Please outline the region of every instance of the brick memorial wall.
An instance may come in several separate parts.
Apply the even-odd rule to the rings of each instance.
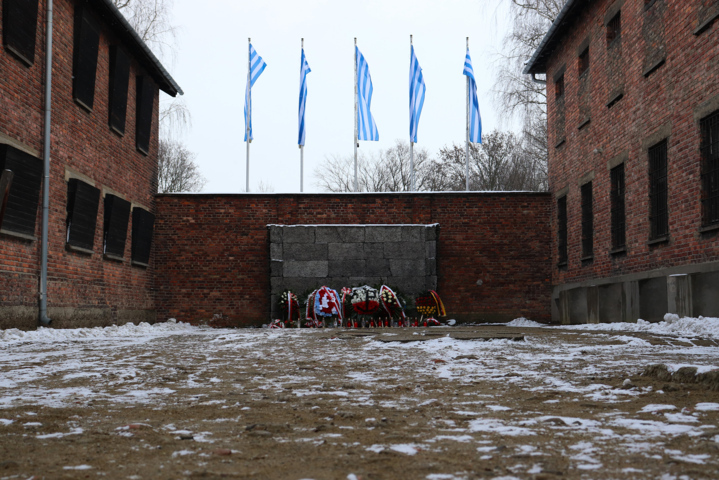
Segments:
[[[286,288],[301,296],[321,286],[326,285],[338,291],[343,287],[386,284],[409,299],[424,291],[437,288],[436,262],[436,246],[440,225],[268,225],[269,234],[272,318],[281,318],[277,306],[278,297]]]
[[[550,321],[550,221],[551,197],[547,193],[471,192],[444,193],[308,194],[165,194],[156,196],[157,214],[154,249],[156,305],[160,321],[170,318],[197,324],[236,326],[259,325],[271,320],[270,225],[360,225],[373,224],[402,225],[407,224],[424,225],[439,224],[441,232],[436,243],[437,288],[452,319],[477,322],[508,321],[522,316],[539,321]]]

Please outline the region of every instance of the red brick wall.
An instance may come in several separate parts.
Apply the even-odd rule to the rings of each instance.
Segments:
[[[267,224],[441,224],[437,250],[438,290],[451,318],[479,321],[504,321],[523,316],[546,322],[550,317],[550,237],[548,216],[551,207],[549,194],[496,193],[438,194],[322,194],[158,195],[157,200],[158,215],[155,234],[156,281],[158,321],[173,317],[183,321],[230,325],[248,325],[266,323],[269,319],[269,250]]]
[[[50,316],[56,315],[58,327],[78,318],[78,311],[64,308],[69,307],[84,309],[101,324],[118,320],[118,311],[151,311],[155,308],[152,294],[153,267],[146,269],[129,265],[132,222],[128,228],[124,263],[102,259],[103,202],[100,198],[93,255],[65,251],[67,189],[66,167],[87,177],[101,190],[107,189],[133,203],[153,211],[156,179],[159,97],[155,98],[150,154],[146,157],[135,149],[135,76],[145,73],[134,60],[131,67],[125,135],[121,137],[109,129],[108,122],[109,75],[109,46],[119,42],[98,17],[101,32],[93,111],[89,113],[76,104],[72,96],[74,2],[70,0],[54,1],[54,20],[51,171],[50,176],[49,273],[48,302]],[[40,1],[34,65],[28,68],[0,44],[0,133],[36,152],[42,158],[44,106],[45,1]],[[37,217],[35,241],[23,240],[0,234],[0,307],[22,307],[36,317],[40,262],[41,202]],[[0,326],[17,326],[17,319],[5,318],[0,311]],[[21,327],[32,327],[34,319],[24,317]],[[2,4],[0,0],[0,38],[2,21]],[[120,315],[121,320],[129,317]]]
[[[550,191],[556,193],[568,187],[568,266],[563,269],[557,269],[556,198],[552,212],[552,247],[553,281],[555,285],[685,264],[719,260],[719,236],[715,233],[701,233],[700,132],[697,111],[713,101],[719,110],[719,20],[698,36],[693,33],[714,2],[701,0],[657,0],[646,10],[642,1],[601,1],[588,2],[582,14],[568,30],[547,64]],[[672,131],[668,140],[669,242],[647,246],[649,238],[648,159],[646,150],[653,135],[658,142],[662,128]],[[627,229],[627,253],[611,256],[609,160],[624,152],[628,154],[625,164]],[[594,203],[594,260],[581,263],[581,199],[579,179],[592,170],[596,176],[593,181]],[[621,52],[607,46],[605,20],[606,13],[617,4],[621,4]],[[589,37],[590,64],[588,78],[579,79],[577,66],[578,48]],[[555,100],[554,75],[566,64],[564,112]],[[647,67],[662,56],[661,49],[665,51],[666,63],[645,78]],[[610,108],[606,107],[611,94],[623,85],[624,97]],[[588,94],[588,110],[592,122],[580,130],[579,125],[585,117],[582,103]],[[555,147],[562,136],[561,125],[564,120],[566,141],[561,147]]]

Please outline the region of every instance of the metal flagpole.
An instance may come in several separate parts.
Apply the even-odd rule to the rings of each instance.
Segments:
[[[411,131],[412,125],[410,125],[410,170],[411,168],[410,175],[410,191],[415,191],[415,178],[414,163],[414,159],[413,146],[414,144],[411,137]],[[410,34],[410,45],[412,45],[413,36]],[[412,88],[412,84],[410,84],[410,89]],[[413,108],[414,108],[414,105],[409,105]],[[410,69],[413,67],[410,65]],[[411,91],[410,94],[411,97]]]
[[[357,152],[358,144],[358,95],[357,62],[357,40],[355,36],[354,41],[355,46],[354,55],[354,69],[355,73],[354,75],[355,79],[354,86],[354,191],[358,192],[358,150]]]
[[[247,112],[246,123],[246,138],[247,136],[246,145],[246,193],[249,193],[249,172],[250,150],[250,130],[251,108],[251,100],[250,102],[251,94],[251,51],[250,53],[251,38],[248,38],[248,67],[246,97]]]
[[[469,191],[469,149],[470,127],[470,79],[468,75],[466,81],[466,88],[467,92],[466,99],[466,146],[465,150],[466,160],[466,167],[465,171],[466,177],[466,191]],[[466,47],[468,51],[468,37],[466,37]]]
[[[303,157],[304,145],[300,145],[300,155],[301,163],[300,168],[300,192],[303,193]],[[301,48],[303,52],[304,44],[304,40],[302,37],[301,42]],[[301,69],[305,68],[302,64]],[[303,112],[303,116],[304,118],[304,114]]]

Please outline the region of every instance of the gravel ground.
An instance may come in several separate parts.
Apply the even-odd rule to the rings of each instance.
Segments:
[[[420,479],[439,480],[485,478],[517,479],[617,478],[676,479],[719,478],[719,343],[714,337],[496,326],[361,330],[215,330],[175,324],[41,333],[0,340],[0,478],[85,478],[162,479],[192,478],[315,479]],[[647,366],[665,364],[650,370],[651,375],[642,375]]]

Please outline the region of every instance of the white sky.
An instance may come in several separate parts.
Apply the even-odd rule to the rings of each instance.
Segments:
[[[168,68],[185,92],[185,100],[193,116],[193,127],[184,137],[189,149],[197,153],[200,170],[208,180],[204,192],[240,193],[245,189],[244,96],[247,72],[247,38],[252,37],[252,44],[268,65],[253,88],[253,139],[250,156],[250,189],[255,192],[260,182],[272,186],[275,192],[299,192],[300,154],[297,144],[300,53],[300,38],[305,38],[305,52],[312,71],[308,76],[304,192],[318,191],[313,174],[329,154],[353,155],[354,70],[353,38],[358,37],[358,45],[369,65],[374,88],[372,111],[379,130],[380,142],[360,142],[360,151],[367,153],[392,146],[396,139],[409,140],[408,82],[410,49],[408,35],[413,34],[416,54],[423,69],[427,92],[418,132],[418,146],[426,148],[434,155],[442,146],[465,141],[465,78],[462,74],[465,51],[465,37],[470,36],[470,50],[477,82],[484,133],[500,127],[501,115],[495,108],[491,93],[501,42],[507,27],[505,11],[497,8],[497,0],[368,0],[351,2],[346,0],[205,0],[175,0],[174,19],[180,29],[177,58]]]

